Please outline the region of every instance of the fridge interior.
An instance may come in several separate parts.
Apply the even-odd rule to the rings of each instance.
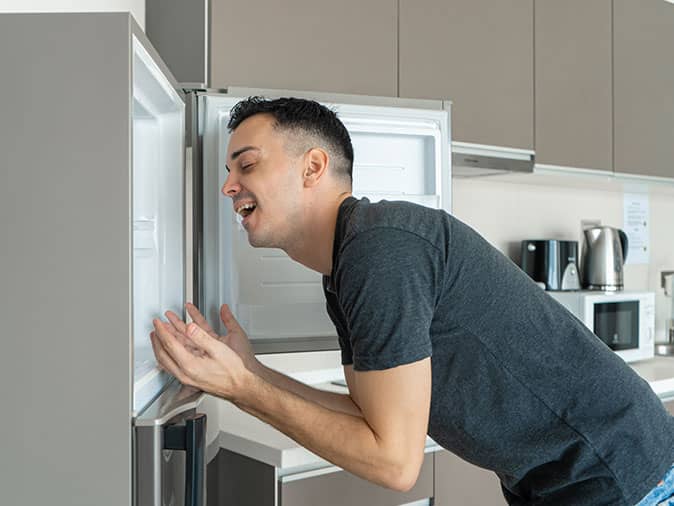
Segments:
[[[292,261],[282,250],[254,248],[249,245],[245,230],[238,224],[230,199],[219,193],[226,178],[225,162],[229,135],[227,128],[231,107],[241,99],[222,95],[205,95],[200,97],[203,144],[203,231],[204,273],[201,280],[204,309],[211,323],[219,324],[218,310],[221,303],[229,304],[237,318],[253,341],[283,338],[317,338],[335,336],[334,327],[326,314],[321,275]],[[325,103],[336,111],[350,132],[354,149],[353,192],[356,197],[367,197],[371,200],[405,200],[435,208],[451,209],[450,195],[448,112],[437,110]]]
[[[133,411],[135,416],[158,395],[170,378],[158,369],[149,338],[153,318],[163,317],[163,312],[169,309],[183,316],[185,295],[184,280],[184,108],[184,102],[139,41],[133,37],[133,68],[132,143],[133,163],[132,186],[133,202],[132,219],[133,269],[133,351],[134,373]]]

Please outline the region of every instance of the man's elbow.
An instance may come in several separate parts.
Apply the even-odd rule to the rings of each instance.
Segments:
[[[395,466],[387,472],[387,476],[384,477],[384,486],[393,490],[400,492],[407,492],[412,489],[415,485],[419,475],[421,467],[421,462],[411,462],[403,462]]]

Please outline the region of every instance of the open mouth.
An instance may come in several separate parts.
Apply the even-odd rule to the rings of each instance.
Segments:
[[[256,208],[256,204],[252,202],[248,202],[240,205],[235,210],[238,215],[245,219],[249,216],[254,212]]]

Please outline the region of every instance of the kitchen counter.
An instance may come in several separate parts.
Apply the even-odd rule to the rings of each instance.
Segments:
[[[333,468],[333,465],[311,452],[269,425],[242,411],[230,403],[206,394],[202,399],[200,409],[209,413],[207,440],[207,461],[211,462],[221,447],[275,467],[280,476],[324,468]],[[663,399],[674,398],[674,357],[656,357],[656,358],[630,364],[633,369],[650,384],[657,395]],[[319,378],[321,383],[307,382],[318,388],[340,392],[347,392],[344,387],[334,385],[325,377],[334,375],[337,370],[331,370],[329,375],[324,371],[318,371],[314,374],[304,375],[302,379]],[[442,448],[429,437],[426,441],[426,452],[438,451]],[[334,377],[331,379],[343,379],[343,377]]]
[[[632,363],[629,365],[643,378],[649,383],[651,387],[658,396],[663,399],[674,398],[674,357],[654,357],[656,358]]]

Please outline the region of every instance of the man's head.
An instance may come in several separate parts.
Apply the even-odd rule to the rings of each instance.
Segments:
[[[292,98],[269,100],[259,97],[252,97],[238,103],[232,110],[228,128],[232,134],[228,145],[227,160],[228,177],[222,189],[223,194],[233,199],[234,210],[244,217],[243,224],[247,231],[251,245],[255,246],[288,248],[289,243],[303,239],[303,229],[311,220],[311,211],[318,211],[322,202],[337,194],[351,191],[353,150],[348,132],[334,112],[315,101]]]

